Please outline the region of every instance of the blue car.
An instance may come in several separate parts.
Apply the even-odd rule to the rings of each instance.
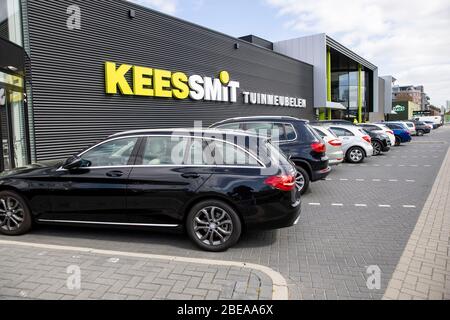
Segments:
[[[386,123],[382,123],[385,125],[393,131],[395,136],[396,141],[395,144],[397,146],[401,145],[402,143],[406,143],[411,142],[412,138],[409,130],[407,129],[402,125],[398,123],[392,123],[384,122]]]

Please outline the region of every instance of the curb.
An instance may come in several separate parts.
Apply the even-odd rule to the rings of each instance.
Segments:
[[[121,251],[104,250],[82,247],[63,246],[34,243],[21,242],[17,241],[0,240],[0,245],[12,245],[16,246],[29,247],[52,250],[69,251],[82,252],[84,253],[117,256],[121,256],[135,258],[140,258],[162,260],[187,263],[207,265],[228,266],[250,269],[262,272],[271,278],[273,287],[272,300],[289,300],[289,292],[286,279],[278,272],[268,267],[251,263],[217,260],[194,258],[189,258],[174,256],[155,255],[151,254],[125,252]]]

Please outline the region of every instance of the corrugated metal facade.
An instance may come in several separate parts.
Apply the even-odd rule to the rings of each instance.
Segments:
[[[28,0],[28,31],[32,68],[33,109],[37,160],[60,158],[71,155],[113,133],[132,129],[193,126],[194,121],[201,120],[207,125],[229,117],[255,115],[287,115],[313,119],[313,70],[312,66],[216,32],[119,0]],[[307,99],[308,109],[254,105],[244,105],[240,95],[236,104],[209,102],[179,101],[146,97],[110,96],[105,93],[104,76],[104,65],[106,61],[129,64],[216,77],[221,70],[228,70],[233,80],[240,81],[241,90],[264,92]],[[65,12],[69,6],[75,4],[81,7],[81,30],[68,30],[66,22],[69,15]],[[128,9],[136,9],[136,18],[129,19]],[[234,44],[240,42],[240,48],[236,50]]]

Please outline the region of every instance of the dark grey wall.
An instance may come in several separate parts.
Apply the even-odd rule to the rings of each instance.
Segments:
[[[28,15],[33,87],[33,103],[37,161],[70,155],[113,133],[132,129],[193,126],[194,120],[204,120],[204,126],[229,117],[253,115],[288,115],[304,118],[313,118],[313,74],[311,66],[216,32],[119,0],[28,0]],[[301,97],[307,99],[308,109],[207,102],[178,101],[144,97],[109,96],[105,94],[104,77],[104,61],[159,68],[193,74],[216,76],[221,69],[229,71],[233,80],[239,81],[243,90]],[[68,30],[66,25],[68,5],[76,4],[81,7],[81,30]],[[129,19],[128,11],[132,7],[137,13],[136,19]],[[240,42],[240,49],[236,51],[233,45]]]

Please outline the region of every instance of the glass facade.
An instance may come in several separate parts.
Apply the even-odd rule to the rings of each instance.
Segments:
[[[347,119],[352,121],[358,119],[359,103],[361,97],[362,112],[363,121],[368,121],[369,113],[372,111],[371,86],[372,71],[359,66],[359,64],[337,51],[331,50],[331,101],[340,103],[348,109],[346,110],[332,110],[332,119]],[[358,89],[361,88],[361,96]]]
[[[11,57],[2,57],[8,61],[0,61],[0,65],[8,67],[0,71],[0,139],[2,151],[0,155],[0,171],[8,170],[24,166],[29,163],[29,150],[27,105],[24,97],[25,87],[23,64],[19,59],[14,59],[14,55],[20,54],[25,55],[22,49],[10,44],[12,43],[23,48],[23,36],[22,23],[21,0],[0,0],[0,50],[14,51]]]
[[[22,24],[21,13],[20,0],[0,0],[0,37],[4,39],[8,40],[20,46],[23,46],[23,37]]]

